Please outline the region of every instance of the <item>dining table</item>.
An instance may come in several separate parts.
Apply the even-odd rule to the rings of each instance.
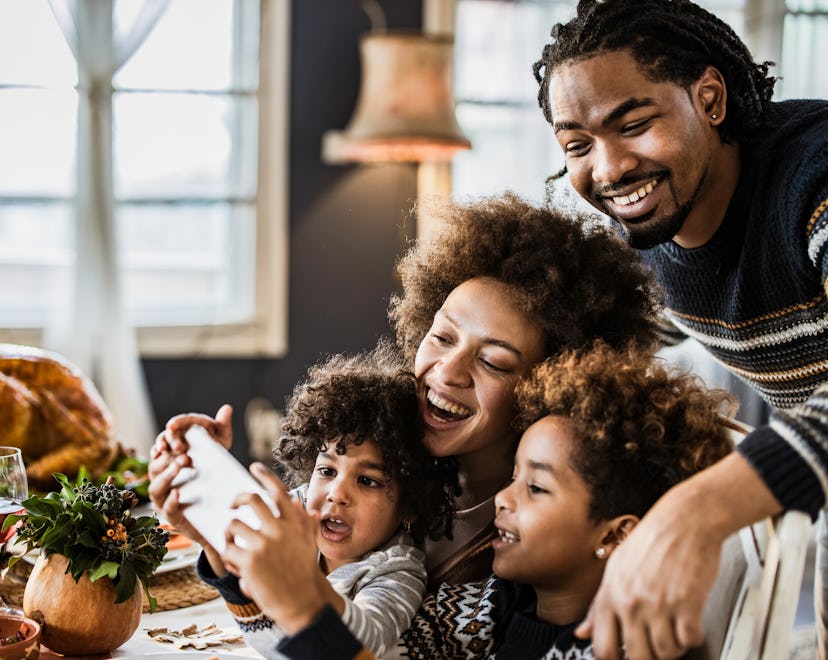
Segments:
[[[134,658],[149,657],[158,660],[167,660],[166,656],[189,654],[193,660],[197,658],[227,660],[240,657],[259,658],[263,657],[245,642],[237,624],[216,590],[202,582],[198,577],[194,565],[200,549],[196,546],[171,552],[150,580],[150,590],[157,603],[156,611],[151,613],[145,596],[140,623],[132,636],[120,646],[105,654],[78,656],[59,655],[41,644],[39,660],[53,660],[59,658],[79,660],[99,660],[107,658]],[[26,580],[31,569],[30,563],[19,561],[0,581],[0,594],[9,606],[21,608]]]

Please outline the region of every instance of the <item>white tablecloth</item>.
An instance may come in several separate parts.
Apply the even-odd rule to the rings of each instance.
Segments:
[[[138,629],[131,639],[112,653],[112,657],[119,657],[177,652],[179,653],[196,652],[213,656],[236,656],[262,658],[258,653],[244,643],[226,644],[211,647],[198,651],[189,647],[179,650],[169,643],[160,643],[149,638],[146,630],[166,627],[171,630],[180,630],[194,624],[200,628],[213,624],[228,632],[237,633],[238,627],[226,607],[223,599],[217,598],[210,601],[189,607],[143,615]]]

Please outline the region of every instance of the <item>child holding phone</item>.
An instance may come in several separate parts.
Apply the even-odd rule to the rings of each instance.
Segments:
[[[396,643],[421,604],[426,582],[423,553],[415,544],[450,533],[456,470],[450,462],[434,458],[424,449],[414,375],[403,370],[396,351],[390,344],[382,343],[372,351],[352,356],[336,355],[310,369],[305,380],[297,385],[287,404],[280,442],[274,454],[295,499],[317,519],[315,538],[319,575],[325,577],[325,597],[359,641],[379,656]],[[246,594],[245,581],[239,582],[220,554],[208,543],[198,563],[199,576],[221,592],[251,646],[269,655],[283,634]],[[251,553],[267,541],[267,525],[261,525],[257,539],[247,540]]]

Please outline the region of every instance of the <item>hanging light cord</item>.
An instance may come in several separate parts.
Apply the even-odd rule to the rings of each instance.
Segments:
[[[387,27],[385,13],[377,0],[360,0],[360,7],[365,12],[369,19],[372,33],[386,33]]]

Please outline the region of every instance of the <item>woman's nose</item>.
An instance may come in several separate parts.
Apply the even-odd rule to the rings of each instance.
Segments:
[[[471,382],[469,363],[469,357],[464,351],[456,350],[442,356],[436,366],[440,379],[444,384],[462,387],[467,387]]]

